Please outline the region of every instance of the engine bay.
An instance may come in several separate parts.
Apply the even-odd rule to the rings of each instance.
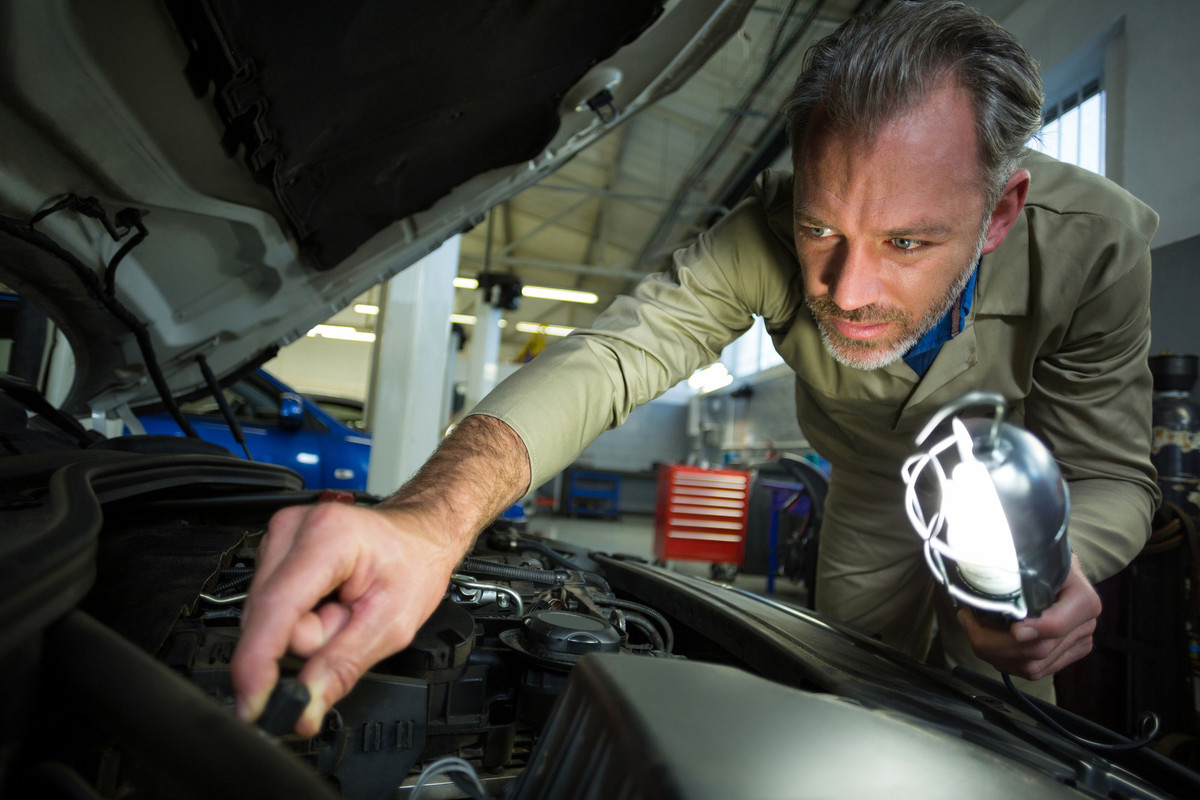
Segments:
[[[1024,713],[1000,684],[966,671],[947,672],[914,661],[862,633],[800,608],[651,563],[547,540],[503,521],[483,532],[410,647],[378,663],[325,717],[318,735],[304,739],[290,732],[306,701],[295,679],[302,662],[285,657],[279,689],[257,727],[236,719],[229,670],[259,541],[272,513],[286,506],[327,500],[284,469],[206,454],[145,454],[97,443],[81,451],[32,453],[0,460],[1,561],[0,643],[0,794],[7,798],[155,800],[159,798],[507,798],[710,798],[741,796],[844,796],[1168,798],[1197,795],[1200,778],[1149,749],[1140,748],[1100,755]],[[1058,721],[1095,740],[1115,735],[1049,706]]]
[[[571,546],[526,536],[503,520],[480,537],[475,553],[460,565],[441,604],[407,649],[379,663],[327,714],[317,736],[309,740],[289,732],[304,705],[296,701],[294,684],[282,682],[259,724],[321,776],[330,780],[349,798],[403,797],[429,762],[452,755],[470,762],[485,784],[504,784],[519,775],[573,667],[585,654],[602,653],[673,659],[674,632],[667,619],[649,606],[617,597],[585,552]],[[200,594],[195,612],[177,621],[162,651],[162,661],[227,709],[234,705],[228,665],[238,640],[241,603],[253,572],[256,533],[237,549]],[[281,665],[285,678],[298,672],[302,662],[290,658]]]

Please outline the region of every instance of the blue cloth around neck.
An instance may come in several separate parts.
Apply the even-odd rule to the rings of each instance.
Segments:
[[[904,354],[903,359],[920,377],[924,377],[943,345],[954,336],[952,317],[955,309],[951,308],[940,321]],[[978,261],[958,302],[959,316],[959,332],[964,328],[972,303],[979,267]]]

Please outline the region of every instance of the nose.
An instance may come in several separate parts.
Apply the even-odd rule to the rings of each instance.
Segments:
[[[842,309],[848,311],[872,305],[882,299],[881,266],[876,253],[866,246],[843,242],[830,260],[825,271],[829,297]]]

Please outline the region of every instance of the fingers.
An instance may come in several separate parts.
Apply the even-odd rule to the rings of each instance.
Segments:
[[[278,659],[288,652],[308,660],[298,676],[313,697],[295,729],[306,736],[317,733],[324,714],[373,664],[408,645],[418,627],[442,600],[450,572],[460,556],[438,538],[420,534],[427,526],[414,526],[406,517],[337,504],[291,509],[274,517],[264,541],[266,548],[243,615],[243,633],[231,667],[241,717],[253,721],[260,713],[278,676]]]
[[[1001,671],[1031,680],[1037,680],[1052,674],[1088,654],[1092,648],[1092,635],[1095,629],[1095,619],[1088,620],[1059,637],[1036,638],[1020,642],[1013,631],[1031,630],[1018,622],[1008,630],[991,628],[980,624],[971,611],[959,610],[958,620],[967,633],[975,653]]]
[[[1055,603],[1039,617],[1022,620],[1013,624],[1007,629],[996,629],[981,624],[969,610],[959,610],[957,618],[967,634],[975,654],[1002,671],[1032,680],[1036,680],[1054,673],[1085,656],[1091,651],[1098,617],[1102,609],[1099,597],[1083,572],[1077,558],[1073,557],[1071,569]]]
[[[1084,574],[1077,558],[1073,556],[1071,568],[1054,604],[1039,617],[1026,619],[1017,624],[1017,629],[1030,629],[1033,633],[1020,634],[1029,638],[1056,638],[1066,636],[1079,625],[1091,622],[1093,627],[1102,610],[1102,606],[1099,596]]]
[[[313,736],[318,732],[324,715],[333,704],[349,693],[357,681],[371,665],[387,654],[382,650],[379,635],[380,627],[375,620],[367,620],[365,614],[353,619],[308,660],[298,677],[309,688],[312,698],[296,726],[297,732],[304,736]]]
[[[383,591],[370,591],[354,605],[344,623],[308,660],[298,677],[309,688],[312,698],[296,727],[297,732],[305,736],[315,735],[327,710],[351,691],[354,685],[371,666],[389,655],[408,646],[416,632],[416,628],[434,609],[419,605],[420,595],[408,601]],[[419,615],[399,615],[397,606],[410,609],[420,608]],[[337,612],[328,615],[336,623],[342,620]],[[434,605],[442,599],[439,593],[434,599]]]
[[[253,720],[260,714],[278,677],[278,660],[283,656],[292,640],[298,622],[326,596],[344,582],[353,569],[356,554],[352,549],[329,547],[330,537],[322,530],[326,505],[307,509],[307,513],[285,515],[280,526],[269,530],[266,572],[255,576],[243,616],[243,633],[231,664],[231,675],[238,700],[238,713],[244,720]],[[307,526],[305,537],[295,537],[295,527],[302,519]],[[283,545],[270,540],[278,534]],[[321,619],[321,629],[331,620]],[[305,626],[311,636],[311,622]]]
[[[308,507],[296,506],[285,508],[275,513],[269,521],[267,532],[261,539],[255,552],[255,571],[249,587],[249,594],[253,597],[256,593],[256,589],[269,579],[290,548],[308,512]],[[247,625],[253,604],[251,601],[243,610],[241,621],[243,628]]]
[[[350,620],[351,609],[344,604],[336,602],[327,602],[312,612],[305,613],[297,622],[293,631],[289,649],[291,653],[301,658],[310,658],[343,629]]]

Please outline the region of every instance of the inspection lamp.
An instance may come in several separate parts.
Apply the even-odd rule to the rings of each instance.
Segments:
[[[906,487],[905,504],[910,521],[923,540],[925,558],[936,579],[946,587],[955,601],[1012,621],[1037,616],[1052,604],[1069,571],[1071,553],[1066,531],[1070,512],[1067,485],[1047,448],[1031,433],[1003,421],[1007,406],[1004,398],[996,393],[972,392],[942,408],[919,433],[915,443],[921,447],[949,422],[949,433],[906,461],[900,472]],[[961,416],[967,409],[989,407],[994,411],[991,419]]]

